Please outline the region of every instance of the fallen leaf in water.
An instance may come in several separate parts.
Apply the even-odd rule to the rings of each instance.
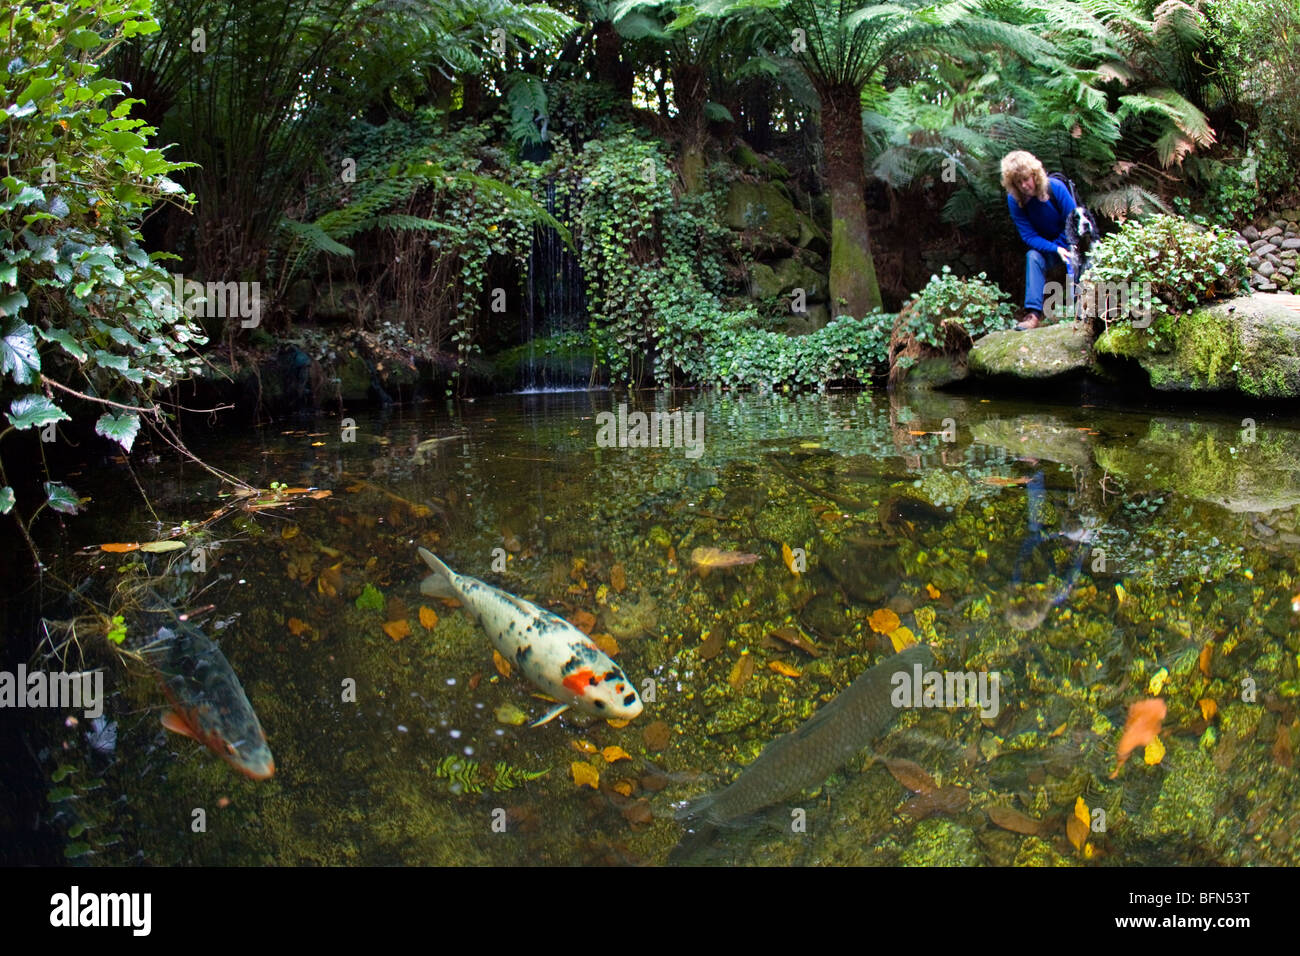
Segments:
[[[338,589],[342,585],[341,561],[321,572],[317,581],[318,592],[329,597],[337,597]]]
[[[164,553],[184,549],[188,546],[184,541],[176,540],[165,540],[144,543],[139,546],[139,550],[148,553]]]
[[[594,789],[598,789],[599,781],[599,771],[590,764],[575,760],[571,765],[572,778],[577,786],[588,786]]]
[[[494,712],[497,721],[503,724],[514,726],[520,726],[528,720],[528,715],[515,705],[510,703],[504,703],[497,707]]]
[[[1207,677],[1211,677],[1211,665],[1214,644],[1211,640],[1203,646],[1198,659],[1199,670]]]
[[[821,657],[821,653],[811,641],[797,629],[791,626],[782,626],[769,632],[771,636],[815,658]]]
[[[780,661],[770,661],[768,667],[775,672],[791,678],[797,678],[801,676],[801,672],[793,667]]]
[[[711,630],[703,640],[699,649],[699,654],[702,660],[709,660],[718,655],[722,650],[724,646],[723,634],[720,630]]]
[[[1272,757],[1277,764],[1285,768],[1292,768],[1294,761],[1294,753],[1291,738],[1290,730],[1283,722],[1279,721],[1272,751]]]
[[[1144,761],[1149,765],[1155,765],[1160,763],[1165,755],[1166,750],[1161,738],[1157,736],[1144,748]]]
[[[665,750],[669,745],[671,734],[669,726],[663,721],[656,721],[644,727],[642,734],[647,750],[651,752],[659,752]]]
[[[1031,480],[1027,477],[1014,477],[989,475],[982,478],[983,483],[999,487],[1007,487],[1027,484]]]
[[[1217,703],[1213,699],[1205,698],[1198,701],[1198,705],[1201,710],[1203,718],[1208,721],[1214,717],[1217,712]]]
[[[621,795],[626,797],[630,797],[634,789],[633,784],[629,781],[620,781],[613,784],[612,789]]]
[[[591,640],[599,649],[610,657],[614,657],[619,654],[620,648],[616,640],[611,634],[605,633],[599,633],[591,635]]]
[[[579,630],[586,634],[590,634],[596,623],[596,619],[594,615],[587,611],[579,609],[574,611],[570,622]]]
[[[908,435],[915,437],[924,436],[930,433],[923,430],[908,430]]]
[[[692,563],[697,567],[709,569],[731,567],[751,564],[756,562],[760,557],[756,554],[734,551],[727,551],[712,547],[696,547],[690,554]]]
[[[991,821],[997,826],[1003,829],[1022,834],[1031,835],[1041,835],[1043,825],[1041,821],[1033,818],[1013,808],[994,806],[988,806],[986,810]]]
[[[631,718],[623,719],[607,718],[606,721],[607,725],[616,729],[621,729],[627,726],[631,723]]]
[[[653,819],[653,812],[649,801],[642,798],[623,808],[621,812],[625,819],[634,827],[651,823]]]
[[[291,540],[299,534],[300,528],[295,524],[287,524],[282,528],[280,536],[284,540]]]
[[[404,619],[385,622],[382,627],[386,634],[391,637],[394,641],[399,641],[409,636],[411,632],[408,622]]]
[[[897,781],[909,790],[920,793],[929,793],[938,789],[938,784],[930,774],[918,764],[911,760],[890,758],[882,761],[889,772]]]
[[[606,762],[611,764],[619,760],[629,760],[632,758],[622,748],[616,745],[612,745],[606,747],[601,750],[601,755]]]
[[[1117,764],[1109,779],[1115,779],[1132,751],[1137,747],[1147,745],[1159,735],[1162,722],[1167,713],[1167,706],[1164,700],[1157,698],[1151,698],[1138,701],[1130,705],[1126,721],[1117,749]]]
[[[801,574],[796,565],[794,553],[788,544],[782,543],[782,556],[785,564],[792,574],[797,577]]]
[[[1071,814],[1066,821],[1066,833],[1069,840],[1076,850],[1082,850],[1087,841],[1090,830],[1089,824],[1081,821],[1076,814]]]
[[[593,754],[598,752],[598,748],[589,741],[582,739],[570,740],[570,747],[581,753],[588,754]]]
[[[1169,675],[1168,670],[1162,667],[1157,672],[1153,674],[1148,683],[1148,691],[1153,697],[1159,695],[1168,679]]]
[[[906,626],[900,626],[888,634],[896,652],[900,652],[911,646],[917,644],[917,640],[913,633]]]
[[[503,677],[509,678],[511,672],[511,663],[497,651],[493,649],[493,660],[494,666],[499,674]]]
[[[295,617],[290,617],[287,622],[287,626],[293,636],[298,637],[311,631],[312,627],[305,622]]]
[[[878,633],[887,634],[899,628],[901,621],[898,615],[893,611],[886,608],[875,610],[870,616],[868,622],[872,629]]]
[[[422,626],[426,629],[432,629],[438,624],[438,616],[432,609],[426,606],[420,606],[419,611],[419,619]]]
[[[469,689],[472,691],[477,689],[482,679],[482,672],[477,672],[471,676],[468,682]]]
[[[905,803],[900,810],[914,820],[919,821],[937,813],[959,813],[969,806],[970,792],[965,788],[954,785],[948,785],[926,793],[918,793]]]
[[[99,546],[102,551],[109,553],[124,553],[134,551],[140,549],[141,545],[138,543],[111,543],[107,544],[103,544]]]
[[[618,593],[622,593],[626,588],[626,574],[622,563],[613,565],[610,572],[610,586]]]
[[[754,666],[754,660],[747,650],[742,652],[740,657],[733,666],[728,678],[728,682],[733,689],[739,691],[753,674]]]
[[[936,600],[941,597],[942,593],[939,589],[932,584],[927,583],[925,587],[927,593],[932,600]]]

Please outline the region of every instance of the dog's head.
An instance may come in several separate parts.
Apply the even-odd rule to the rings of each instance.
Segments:
[[[1094,241],[1099,238],[1096,224],[1086,209],[1081,206],[1076,206],[1067,217],[1066,226],[1066,232],[1071,245],[1082,258],[1087,256]]]

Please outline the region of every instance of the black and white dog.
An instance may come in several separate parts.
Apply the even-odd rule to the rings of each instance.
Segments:
[[[1066,218],[1066,234],[1069,244],[1069,257],[1068,268],[1072,299],[1075,303],[1075,315],[1076,323],[1085,317],[1087,310],[1082,308],[1079,299],[1079,288],[1083,275],[1091,265],[1091,254],[1093,245],[1099,238],[1099,232],[1093,217],[1083,205],[1076,205]]]

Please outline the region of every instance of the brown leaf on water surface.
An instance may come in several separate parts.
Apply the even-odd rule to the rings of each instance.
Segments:
[[[509,661],[494,649],[493,654],[493,662],[496,669],[501,676],[508,678],[511,673],[511,665]]]
[[[939,789],[936,781],[927,771],[914,761],[903,759],[884,759],[883,763],[893,777],[901,784],[909,790],[920,793],[930,793]]]
[[[102,544],[99,546],[102,551],[109,553],[124,553],[134,551],[140,549],[141,545],[138,543],[111,543],[107,544]]]
[[[747,651],[743,651],[740,657],[733,666],[728,678],[728,682],[733,690],[739,691],[752,676],[754,669],[754,659]]]
[[[1043,822],[1035,819],[1013,808],[990,806],[985,808],[992,823],[1000,828],[1014,832],[1029,835],[1038,835],[1042,833],[1043,827]]]
[[[613,565],[610,572],[610,586],[618,593],[622,593],[626,588],[627,583],[625,569],[621,563]]]
[[[919,793],[906,802],[900,810],[917,822],[937,813],[959,813],[968,808],[970,800],[970,792],[965,788],[953,784],[925,793]]]
[[[382,627],[386,634],[391,637],[394,641],[399,641],[410,635],[410,627],[406,619],[390,621],[384,623]]]
[[[821,657],[821,653],[812,642],[793,626],[783,626],[769,632],[771,636],[815,658]]]
[[[751,564],[756,562],[760,557],[756,554],[734,551],[727,551],[712,547],[696,547],[691,553],[690,557],[693,564],[698,567],[707,569],[731,567]]]
[[[596,621],[594,614],[584,610],[579,609],[574,611],[571,616],[571,623],[579,630],[586,634],[590,634],[595,625]]]
[[[874,631],[884,634],[888,634],[898,628],[902,622],[895,612],[886,608],[882,608],[873,612],[868,619],[868,623]]]
[[[580,787],[585,785],[598,790],[599,780],[599,772],[593,765],[579,761],[573,761],[571,765],[571,773],[576,786]]]
[[[438,622],[438,616],[431,608],[422,605],[419,609],[419,619],[421,624],[426,630],[430,630],[436,626]]]

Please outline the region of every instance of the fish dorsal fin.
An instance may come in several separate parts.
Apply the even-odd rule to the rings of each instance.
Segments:
[[[196,740],[199,739],[195,732],[183,718],[174,711],[168,710],[162,714],[161,721],[163,727],[172,732],[186,736]]]

